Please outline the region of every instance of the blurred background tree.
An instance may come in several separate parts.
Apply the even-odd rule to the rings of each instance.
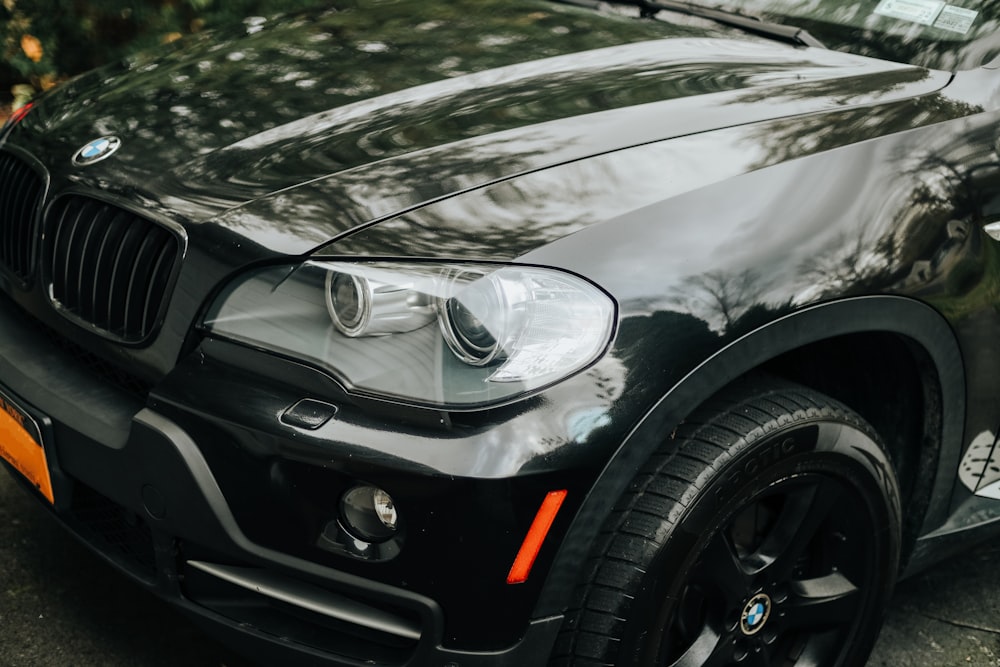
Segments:
[[[317,4],[317,0],[0,0],[0,119],[38,92],[49,88],[61,81],[132,52],[175,40],[184,35],[241,21],[250,16],[266,16],[300,9]]]

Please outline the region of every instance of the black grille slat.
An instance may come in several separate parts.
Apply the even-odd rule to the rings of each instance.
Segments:
[[[59,251],[52,254],[52,283],[56,285],[77,285],[77,271],[74,263],[76,256],[72,251],[74,240],[79,232],[80,224],[86,213],[83,208],[75,210],[66,209],[59,214],[55,237],[55,246]]]
[[[129,224],[123,237],[122,242],[114,256],[111,288],[108,299],[109,309],[108,330],[113,331],[124,330],[126,322],[127,314],[129,279],[131,275],[131,260],[137,253],[140,246],[142,235],[142,228]]]
[[[27,164],[10,154],[0,154],[0,265],[23,282],[27,282],[33,273],[34,243],[36,236],[36,222],[44,191],[44,182]]]
[[[50,253],[50,260],[48,268],[52,282],[61,283],[65,282],[65,269],[58,264],[57,257],[65,257],[65,253]],[[67,233],[71,233],[71,227],[67,225],[63,224],[63,220],[54,226],[54,230],[50,235],[51,239],[50,242],[57,247],[65,246]],[[63,211],[62,216],[70,215],[68,211]]]
[[[162,246],[153,265],[152,278],[149,283],[145,299],[145,308],[143,315],[143,322],[151,322],[162,305],[162,297],[167,291],[170,263],[172,259],[168,246]]]
[[[0,201],[0,220],[4,221],[0,225],[0,260],[5,266],[9,266],[9,254],[15,252],[13,242],[15,225],[7,222],[13,219],[16,208],[12,196],[4,196]],[[3,186],[5,195],[9,189],[12,193],[14,186],[13,165],[9,160],[1,160],[0,165],[0,183],[6,184],[10,182],[11,186]]]
[[[92,290],[88,288],[88,284],[92,278],[96,269],[96,258],[91,251],[91,246],[96,231],[99,215],[92,215],[81,225],[79,231],[80,236],[76,266],[78,274],[75,284],[76,290],[76,302],[79,315],[85,320],[93,322],[94,304],[90,297]]]
[[[93,282],[91,297],[94,304],[103,304],[103,308],[95,307],[94,324],[103,330],[110,330],[111,326],[110,313],[110,298],[114,267],[112,263],[112,258],[117,251],[127,227],[127,214],[119,209],[106,227],[106,231],[97,255],[97,265]]]
[[[127,292],[126,311],[126,328],[144,331],[143,313],[145,309],[146,290],[151,281],[151,261],[156,250],[157,240],[153,230],[149,229],[143,239],[138,252],[132,263]]]
[[[19,225],[14,223],[18,216],[18,209],[22,206],[23,188],[22,174],[14,172],[14,167],[13,163],[7,163],[2,182],[10,184],[5,189],[5,204],[3,212],[4,251],[3,256],[4,264],[12,269],[20,264],[18,257],[20,253],[20,246],[17,242],[17,234]]]
[[[175,236],[164,228],[140,216],[106,203],[80,196],[70,196],[59,199],[47,218],[46,264],[51,268],[51,293],[54,301],[73,316],[125,342],[140,343],[154,333],[162,315],[171,276],[179,254],[179,244]]]

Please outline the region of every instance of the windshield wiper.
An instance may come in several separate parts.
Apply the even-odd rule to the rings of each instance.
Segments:
[[[604,0],[610,4],[637,6],[643,16],[652,16],[661,11],[668,11],[706,19],[748,32],[783,41],[796,45],[809,47],[826,48],[823,44],[804,29],[769,21],[765,21],[751,16],[704,7],[678,0]],[[555,0],[563,3],[598,8],[604,2],[593,0]]]

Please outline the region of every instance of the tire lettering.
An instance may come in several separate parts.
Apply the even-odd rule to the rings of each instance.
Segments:
[[[788,437],[782,440],[774,442],[763,449],[747,457],[742,463],[738,463],[734,468],[726,474],[722,484],[717,487],[717,494],[721,495],[734,486],[739,486],[749,481],[763,469],[778,462],[783,458],[793,453],[797,448],[797,443],[793,437]]]

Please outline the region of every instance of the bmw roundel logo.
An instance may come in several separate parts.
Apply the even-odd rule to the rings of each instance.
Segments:
[[[748,636],[753,635],[760,631],[764,626],[771,612],[771,599],[767,594],[759,593],[749,600],[745,606],[742,613],[740,623],[740,627],[743,634]]]
[[[73,164],[80,166],[86,166],[100,161],[110,156],[117,151],[121,144],[121,140],[115,136],[107,136],[92,140],[86,144],[76,152],[72,159]]]

